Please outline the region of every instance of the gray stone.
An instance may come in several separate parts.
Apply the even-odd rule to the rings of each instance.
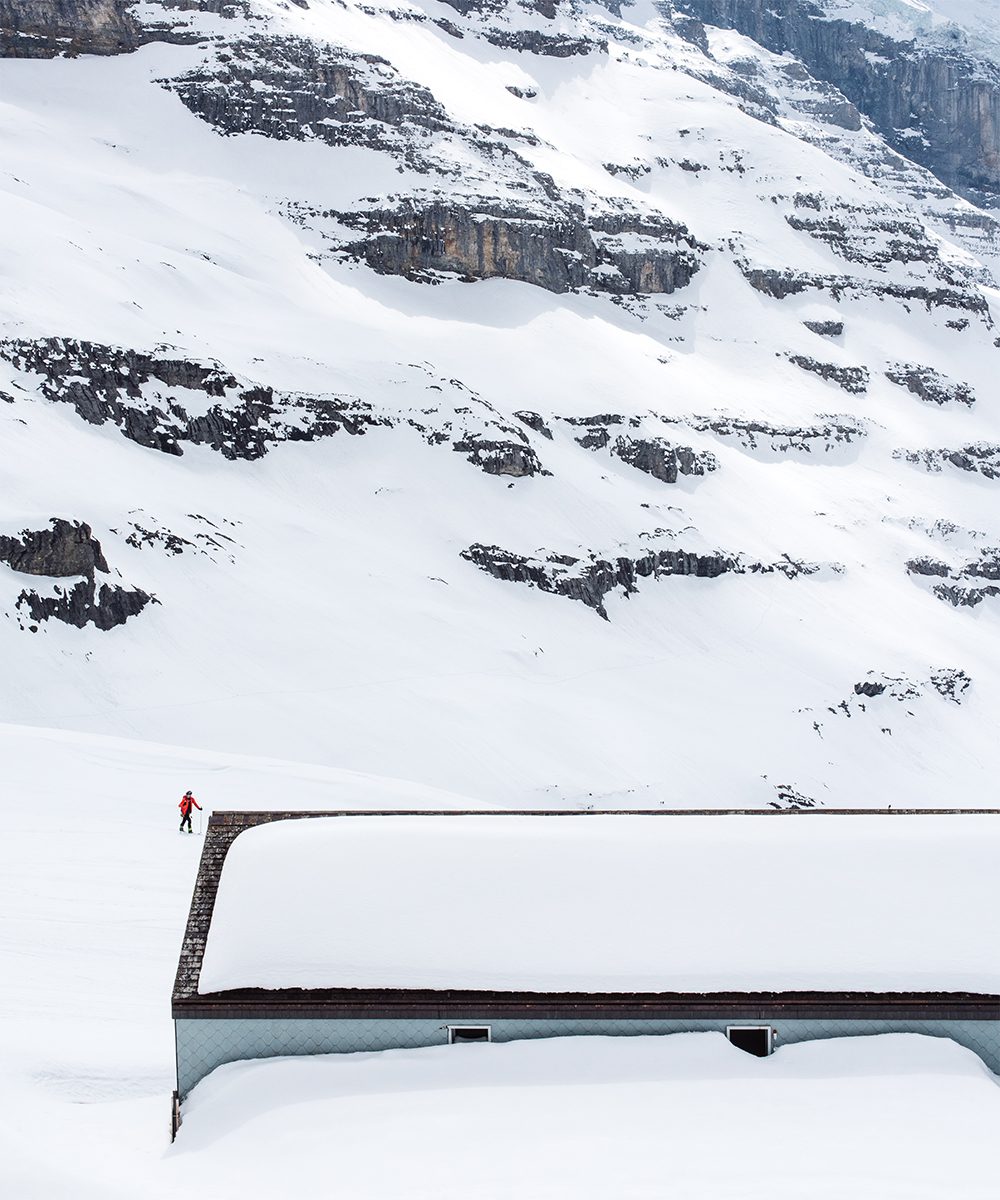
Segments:
[[[687,446],[676,446],[660,438],[636,439],[626,436],[621,436],[616,439],[611,452],[624,462],[666,483],[675,483],[680,475],[689,476],[702,476],[717,469],[718,462],[714,455],[706,451],[699,452]]]
[[[893,455],[913,464],[923,466],[928,472],[940,472],[945,462],[962,471],[981,474],[989,480],[1000,478],[1000,445],[989,443],[974,443],[958,449],[931,449],[916,451],[896,450]]]
[[[49,530],[26,530],[16,537],[0,536],[0,560],[19,573],[59,578],[78,576],[93,578],[95,571],[107,572],[109,568],[98,540],[94,538],[90,525],[52,517]]]
[[[887,369],[884,375],[893,383],[904,388],[924,401],[941,406],[952,403],[958,403],[970,407],[976,403],[975,393],[967,384],[950,380],[932,368],[910,363],[898,363]]]
[[[107,55],[131,52],[143,42],[143,30],[131,12],[134,0],[0,0],[0,57],[49,58],[59,55],[75,56],[82,53]]]
[[[950,573],[948,565],[940,561],[926,557],[920,557],[907,561],[906,566],[907,573],[925,576],[947,577]]]
[[[53,517],[47,530],[24,530],[19,536],[0,536],[0,560],[19,573],[56,579],[82,577],[69,589],[56,586],[52,594],[41,594],[34,589],[24,589],[17,598],[16,609],[35,625],[53,619],[80,628],[92,624],[105,631],[120,625],[143,610],[154,598],[143,591],[103,582],[96,578],[96,572],[107,573],[109,568],[100,544],[87,524]]]
[[[804,326],[812,332],[819,336],[828,337],[838,337],[842,335],[844,331],[844,323],[840,321],[827,320],[823,321],[807,321],[803,322]]]
[[[57,589],[56,595],[41,595],[31,590],[22,591],[17,602],[17,609],[26,611],[30,620],[39,623],[52,619],[81,629],[90,623],[103,631],[111,630],[142,612],[151,603],[159,603],[156,599],[140,589],[131,589],[103,583],[98,586],[93,580],[79,582],[70,590]]]
[[[588,223],[577,205],[552,202],[546,210],[516,208],[491,200],[473,209],[463,204],[406,200],[393,208],[335,214],[345,225],[361,230],[365,237],[348,245],[347,250],[380,273],[430,280],[438,272],[454,273],[469,281],[500,277],[519,280],[559,293],[584,287],[617,294],[668,294],[687,285],[701,266],[697,251],[704,249],[683,226],[664,220],[655,221],[628,213],[605,215]],[[640,232],[649,243],[641,249],[626,249],[615,240],[620,234]]]
[[[513,413],[514,417],[527,427],[532,430],[540,434],[551,441],[553,436],[551,430],[539,413],[529,410],[520,410]]]
[[[703,554],[671,549],[653,550],[636,556],[626,555],[606,559],[592,553],[585,559],[554,553],[542,558],[523,556],[495,545],[473,544],[461,556],[495,578],[508,582],[527,584],[546,592],[576,600],[595,610],[603,619],[609,620],[603,599],[612,591],[621,590],[626,597],[636,594],[641,579],[682,576],[711,579],[727,573],[780,573],[789,578],[817,573],[819,564],[800,562],[787,558],[771,563],[745,562],[741,556],[719,552]]]
[[[188,109],[224,134],[255,132],[280,140],[316,138],[334,146],[362,146],[406,153],[405,140],[392,135],[402,129],[413,144],[407,149],[412,160],[419,161],[420,132],[452,129],[446,113],[427,89],[402,77],[386,60],[293,37],[252,37],[235,41],[215,61],[163,83],[178,95]]]
[[[516,478],[533,476],[544,472],[537,455],[531,445],[508,441],[494,441],[475,436],[467,436],[453,444],[454,451],[466,454],[468,460],[488,474],[511,476]]]
[[[819,361],[803,355],[790,355],[788,360],[805,371],[816,374],[825,380],[835,383],[844,390],[852,394],[862,394],[867,391],[869,380],[869,372],[865,366],[843,367]]]
[[[342,431],[357,435],[386,422],[360,401],[328,397],[278,393],[270,387],[242,384],[220,366],[71,339],[51,338],[32,341],[0,341],[0,356],[22,370],[40,375],[39,391],[48,400],[71,404],[83,419],[94,425],[114,424],[133,442],[169,454],[182,455],[184,444],[206,445],[229,459],[260,459],[275,442],[315,440]],[[197,391],[217,401],[197,416],[190,416],[168,390]],[[143,396],[143,384],[163,384],[164,398],[159,406]]]

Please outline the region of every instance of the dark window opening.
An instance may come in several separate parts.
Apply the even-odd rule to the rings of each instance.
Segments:
[[[773,1046],[773,1029],[768,1026],[728,1026],[726,1032],[728,1038],[733,1045],[748,1053],[760,1057],[768,1056],[772,1052]]]
[[[448,1039],[450,1044],[470,1042],[488,1042],[492,1040],[490,1026],[448,1026]]]

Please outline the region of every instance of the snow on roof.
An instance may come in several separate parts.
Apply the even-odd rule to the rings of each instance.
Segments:
[[[339,817],[279,821],[245,831],[233,842],[223,868],[200,978],[201,994],[239,988],[404,988],[568,992],[686,992],[779,990],[1000,992],[1000,818],[985,815],[939,816],[467,816]]]

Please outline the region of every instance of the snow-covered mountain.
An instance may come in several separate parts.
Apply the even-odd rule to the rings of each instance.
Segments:
[[[1000,46],[1000,25],[994,0],[819,0],[819,7],[832,17],[866,25],[899,41],[915,41],[952,47],[958,44],[985,58],[994,58]]]
[[[976,202],[995,208],[1000,180],[1000,74],[996,62],[1000,49],[1000,23],[991,0],[801,0],[674,0],[674,8],[690,17],[739,31],[775,53],[788,54],[802,62],[816,79],[842,90],[847,99],[859,106],[890,146],[934,172],[943,182]]]
[[[0,1],[0,334],[0,397],[5,477],[0,524],[0,634],[6,673],[0,720],[343,767],[518,805],[984,805],[1000,706],[1000,415],[998,411],[1000,224],[986,207],[1000,191],[1000,134],[986,120],[1000,92],[988,37],[957,50],[930,36],[940,15],[991,31],[989,5],[778,2],[783,43],[750,0],[615,3],[481,0],[144,0]],[[915,67],[980,103],[981,123],[929,99],[914,124],[886,124]],[[794,54],[803,8],[826,51]],[[871,72],[828,70],[836,46]],[[909,43],[886,20],[919,11]]]

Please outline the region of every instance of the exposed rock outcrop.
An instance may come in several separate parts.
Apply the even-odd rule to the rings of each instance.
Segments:
[[[421,147],[430,132],[453,128],[445,112],[427,89],[404,79],[386,60],[293,37],[251,37],[231,43],[225,55],[164,84],[178,95],[187,108],[225,135],[255,132],[280,140],[316,138],[335,146],[363,146],[392,151],[413,162],[422,162]]]
[[[365,237],[346,246],[347,252],[379,272],[415,279],[431,279],[439,272],[454,273],[469,281],[499,277],[528,282],[557,293],[585,287],[604,292],[634,294],[668,294],[686,286],[700,267],[697,250],[704,249],[683,226],[663,220],[606,216],[589,222],[576,205],[551,203],[546,210],[520,209],[487,200],[477,209],[453,202],[407,200],[393,208],[334,214],[344,225],[361,230]],[[620,234],[644,231],[623,244]]]
[[[718,469],[718,460],[709,451],[700,452],[685,446],[676,446],[660,438],[635,438],[628,436],[618,436],[610,452],[625,463],[666,483],[676,483],[679,476],[701,476]]]
[[[52,619],[81,629],[90,623],[103,631],[111,630],[139,614],[151,603],[158,603],[154,597],[139,589],[128,589],[118,585],[99,583],[92,581],[79,581],[71,589],[55,588],[53,594],[47,595],[29,590],[22,592],[17,603],[18,610],[24,610],[31,622],[36,624]]]
[[[246,0],[159,0],[160,15],[149,9],[140,12],[138,0],[0,0],[0,57],[33,58],[75,57],[83,54],[107,56],[133,52],[141,46],[156,41],[185,44],[204,40],[204,35],[193,30],[183,15],[196,12],[232,17],[246,11]]]
[[[120,625],[143,610],[154,598],[142,590],[103,582],[96,578],[96,572],[107,573],[109,568],[100,544],[87,524],[53,517],[48,529],[26,530],[15,536],[0,536],[0,560],[18,573],[57,579],[81,577],[70,589],[56,584],[48,594],[35,589],[24,589],[19,596],[15,607],[33,624],[27,627],[36,631],[38,623],[52,619],[81,628],[90,623],[105,631]]]
[[[741,555],[718,552],[702,554],[672,549],[651,550],[646,553],[605,558],[592,553],[583,558],[554,552],[542,558],[524,556],[493,545],[474,544],[462,553],[462,557],[496,578],[508,582],[528,584],[546,592],[580,601],[593,609],[605,620],[609,619],[604,600],[611,591],[620,590],[626,597],[636,593],[640,579],[673,576],[690,576],[709,579],[728,573],[780,573],[788,578],[814,574],[822,569],[819,564],[802,562],[787,558],[772,563],[746,562]]]
[[[688,285],[700,266],[698,254],[709,248],[695,240],[686,227],[676,222],[646,214],[619,212],[592,216],[589,223],[595,244],[596,270],[589,283],[598,290],[628,294],[669,294]]]
[[[70,339],[50,338],[36,341],[0,341],[0,356],[21,370],[39,375],[38,389],[46,399],[70,404],[83,419],[94,425],[114,424],[133,442],[166,453],[180,456],[184,444],[204,445],[231,459],[257,459],[277,442],[318,439],[342,431],[356,435],[387,422],[359,400],[280,393],[271,388],[240,381],[216,363],[198,363],[164,353],[149,353]],[[216,402],[194,417],[188,414],[175,390],[198,391]]]
[[[130,52],[143,42],[143,31],[133,14],[134,0],[0,0],[0,57],[49,58],[59,55],[97,54],[107,55]]]
[[[499,26],[484,30],[484,38],[497,47],[545,56],[563,58],[607,52],[607,43],[583,37],[574,37],[558,34],[549,34],[533,29],[506,29]]]
[[[819,423],[801,426],[785,426],[758,420],[724,416],[714,417],[692,416],[681,419],[683,424],[700,432],[711,432],[722,439],[735,441],[747,451],[765,450],[773,454],[797,453],[802,454],[827,454],[867,437],[867,430],[857,419],[844,416],[825,418]]]
[[[816,374],[828,381],[835,383],[844,390],[852,394],[862,394],[867,391],[869,380],[869,371],[865,366],[843,367],[813,359],[802,355],[790,355],[788,360],[805,371]]]
[[[224,558],[231,563],[237,562],[233,551],[237,545],[236,540],[216,523],[199,514],[188,514],[188,520],[193,528],[191,537],[186,537],[169,528],[152,515],[137,510],[129,516],[139,516],[139,520],[129,520],[130,533],[125,538],[125,543],[136,550],[157,549],[172,556],[190,553],[206,556],[214,563]],[[234,530],[239,522],[225,520],[225,524]]]
[[[892,382],[906,389],[926,402],[942,405],[957,403],[972,407],[976,400],[975,393],[967,384],[952,381],[932,368],[910,363],[897,363],[887,369],[884,374]]]
[[[830,199],[810,193],[799,193],[792,200],[792,210],[786,213],[785,220],[791,228],[825,244],[846,262],[882,271],[894,263],[904,266],[916,263],[926,264],[932,275],[946,284],[961,287],[969,278],[969,268],[942,255],[940,240],[932,236],[923,222],[912,213],[887,204],[850,204],[840,199]]]
[[[950,574],[950,567],[944,562],[924,556],[910,560],[906,564],[907,573],[923,576],[946,577]]]
[[[1000,478],[1000,445],[988,443],[974,443],[958,449],[929,449],[916,451],[896,450],[893,455],[915,465],[923,466],[928,472],[940,472],[947,463],[957,469],[971,473],[977,473],[991,480]]]
[[[523,443],[516,441],[494,441],[472,436],[468,436],[453,443],[453,451],[465,453],[469,460],[488,474],[518,477],[529,477],[544,472],[537,455],[526,439]]]
[[[82,418],[92,424],[115,424],[125,437],[145,447],[180,456],[186,445],[204,446],[232,460],[258,460],[274,446],[289,441],[313,441],[344,433],[360,436],[375,428],[405,426],[415,429],[429,445],[451,445],[487,474],[521,476],[546,473],[524,431],[503,418],[494,408],[455,379],[432,383],[429,390],[439,397],[445,388],[452,393],[456,405],[395,412],[390,416],[357,398],[281,391],[234,375],[217,363],[183,360],[164,348],[153,353],[69,339],[0,342],[0,359],[36,377],[35,388],[47,400],[71,404]],[[184,406],[189,392],[201,392],[210,402],[192,416]]]
[[[550,178],[538,172],[510,143],[533,135],[454,122],[426,88],[405,79],[385,60],[295,37],[246,37],[179,78],[162,80],[196,114],[224,134],[255,132],[275,139],[318,139],[334,146],[361,146],[389,153],[419,173],[462,178],[466,191],[446,203],[435,194],[396,198],[384,207],[338,212],[305,211],[298,205],[288,215],[299,224],[317,224],[322,239],[340,256],[360,259],[379,272],[430,281],[444,271],[471,280],[499,277],[529,282],[558,293],[584,287],[615,294],[668,294],[687,285],[700,266],[699,251],[707,250],[682,226],[663,217],[629,211],[624,204],[588,218],[577,198],[563,198]],[[581,51],[575,40],[545,36],[549,53]],[[358,239],[343,238],[345,228],[362,234]],[[497,199],[497,192],[516,195],[516,201]]]
[[[838,281],[822,276],[813,275],[791,269],[779,269],[758,267],[744,262],[737,261],[737,265],[750,285],[753,289],[779,301],[811,289],[835,291],[839,282],[839,291],[852,282],[846,277]]]
[[[778,784],[774,786],[777,797],[776,801],[769,802],[769,807],[776,809],[808,809],[823,806],[821,802],[789,784]]]
[[[48,529],[34,531],[26,530],[16,536],[0,536],[0,560],[19,573],[60,578],[79,576],[93,577],[95,571],[107,572],[109,568],[98,540],[94,538],[91,527],[85,523],[71,522],[61,518],[53,518]]]
[[[539,413],[529,410],[519,410],[513,414],[516,419],[520,421],[528,428],[540,434],[551,441],[553,436],[551,430],[543,418]]]
[[[584,429],[582,433],[574,433],[574,440],[583,448],[594,451],[604,449],[611,441],[610,427],[627,424],[636,429],[641,423],[638,417],[627,418],[620,414],[596,414],[592,416],[580,417],[562,417],[557,419],[571,426]]]
[[[990,584],[980,587],[968,587],[950,583],[936,584],[933,590],[936,596],[957,608],[975,608],[986,600],[1000,596],[1000,585]]]
[[[844,331],[844,322],[840,321],[827,320],[823,321],[810,321],[808,320],[803,322],[804,326],[812,332],[819,336],[828,337],[838,337],[842,335]]]
[[[930,591],[938,598],[957,608],[975,608],[986,600],[1000,595],[1000,547],[986,547],[979,548],[977,558],[965,561],[960,567],[954,567],[942,561],[927,557],[910,560],[906,565],[907,572],[912,575],[941,580],[933,585]]]
[[[533,211],[476,212],[455,204],[433,203],[421,208],[409,202],[394,209],[339,215],[345,224],[364,229],[365,237],[347,248],[379,273],[424,279],[436,272],[452,272],[470,281],[500,277],[531,283],[553,292],[565,292],[588,283],[596,258],[592,238],[583,223],[567,214],[563,220],[543,220]]]
[[[849,717],[866,711],[870,702],[885,699],[906,706],[933,694],[959,705],[964,701],[972,682],[971,677],[961,668],[942,668],[931,672],[927,678],[913,678],[906,675],[893,676],[883,672],[869,671],[864,679],[854,684],[852,697],[828,708],[829,712]],[[906,715],[913,716],[913,711],[907,711]]]
[[[968,282],[942,283],[936,287],[920,283],[884,282],[847,275],[820,275],[788,268],[784,269],[765,268],[737,259],[736,264],[752,288],[779,301],[809,291],[821,292],[837,301],[847,297],[869,297],[896,301],[906,306],[916,304],[930,311],[941,308],[950,309],[976,316],[991,328],[993,323],[988,301],[982,291]]]

